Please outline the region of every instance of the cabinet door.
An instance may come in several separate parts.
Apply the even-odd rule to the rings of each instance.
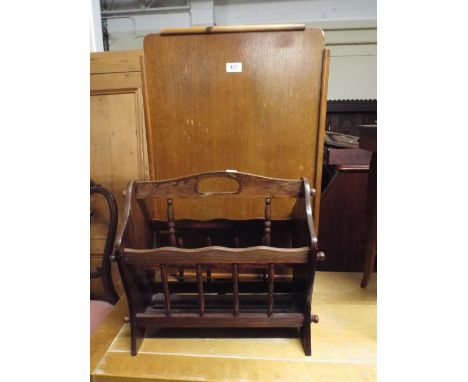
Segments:
[[[91,64],[90,131],[90,159],[91,167],[90,171],[91,179],[109,189],[114,194],[118,206],[119,223],[122,217],[124,201],[123,192],[126,188],[129,181],[133,179],[148,179],[148,164],[146,147],[145,126],[141,75],[139,71],[130,71],[135,68],[139,70],[139,66],[115,66],[120,62],[117,55],[105,56],[101,52],[98,66],[92,56]],[[93,211],[91,230],[91,266],[93,270],[100,264],[106,237],[108,222],[107,206],[104,199],[99,196],[93,196],[91,200],[91,207]],[[101,279],[92,280],[91,289],[93,296],[99,297],[101,292]],[[106,67],[103,63],[103,57],[109,70],[128,70],[120,72],[105,73]],[[113,269],[114,282],[119,292],[119,280]],[[93,72],[93,64],[97,69]]]

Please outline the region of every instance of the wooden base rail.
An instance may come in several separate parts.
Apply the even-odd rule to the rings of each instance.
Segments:
[[[207,314],[202,318],[197,314],[184,313],[172,314],[169,320],[164,314],[156,313],[138,313],[136,316],[136,324],[148,327],[184,327],[186,328],[195,327],[199,328],[208,327],[299,327],[303,325],[304,321],[304,314],[300,313],[279,313],[269,317],[266,313],[240,313],[238,317],[234,317],[228,314],[218,313]]]

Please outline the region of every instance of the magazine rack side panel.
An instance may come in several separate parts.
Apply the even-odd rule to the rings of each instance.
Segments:
[[[323,150],[320,144],[321,97],[323,97],[322,80],[324,49],[323,33],[318,27],[303,30],[264,32],[216,33],[161,36],[157,34],[147,36],[144,41],[146,98],[148,117],[148,137],[151,179],[160,180],[202,172],[230,169],[273,177],[288,179],[306,177],[311,179],[313,188],[320,188],[321,165],[317,165]],[[202,220],[219,217],[237,219],[258,218],[263,216],[263,201],[245,200],[240,206],[229,200],[206,201],[175,201],[176,217]],[[287,218],[294,202],[290,200],[276,200],[273,219]],[[229,63],[242,63],[242,71],[231,72],[225,67]],[[165,206],[161,205],[155,212],[157,219],[165,219]]]

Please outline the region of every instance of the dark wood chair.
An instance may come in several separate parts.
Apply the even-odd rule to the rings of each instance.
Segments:
[[[317,260],[324,260],[324,254],[318,251],[316,235],[313,222],[312,199],[315,193],[306,178],[295,180],[274,179],[231,170],[203,173],[164,181],[131,181],[126,192],[124,215],[117,234],[114,258],[117,262],[128,302],[131,332],[131,355],[137,355],[139,341],[144,335],[145,327],[169,328],[238,327],[250,328],[295,327],[300,329],[305,355],[311,355],[311,322],[318,322],[318,316],[311,314],[312,291]],[[185,199],[211,200],[217,198],[229,198],[234,202],[248,198],[264,204],[264,219],[249,219],[241,220],[221,219],[205,220],[175,219],[178,201]],[[276,198],[292,198],[296,200],[289,219],[271,220]],[[201,183],[213,179],[234,181],[236,185],[232,191],[202,191]],[[157,199],[165,201],[167,208],[167,220],[154,220],[150,212]]]
[[[91,271],[90,277],[93,279],[99,278],[102,280],[103,292],[103,299],[96,299],[91,295],[90,311],[91,321],[91,332],[92,334],[101,321],[112,311],[114,304],[118,301],[119,297],[115,289],[112,279],[110,258],[112,253],[116,234],[118,214],[116,202],[112,193],[102,186],[97,184],[91,180],[90,191],[90,195],[99,194],[106,200],[109,212],[109,223],[101,265],[95,271]],[[91,211],[91,219],[93,216],[93,211]]]

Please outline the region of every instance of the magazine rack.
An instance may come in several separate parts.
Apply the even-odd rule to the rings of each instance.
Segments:
[[[310,188],[308,180],[282,180],[228,170],[204,173],[163,181],[131,181],[126,192],[124,217],[116,239],[114,258],[118,263],[129,306],[131,333],[131,355],[137,355],[137,343],[147,327],[295,327],[300,328],[305,355],[311,355],[310,323],[318,321],[318,317],[311,314],[311,300],[316,261],[324,258],[324,254],[317,251],[317,240],[312,217],[312,200],[315,190]],[[200,221],[176,219],[177,201],[183,199],[209,199],[230,198],[234,202],[243,198],[263,200],[265,215],[264,219],[237,220],[221,219]],[[277,198],[294,198],[295,204],[289,219],[271,220],[271,212]],[[213,179],[235,181],[236,187],[233,191],[213,192],[201,190],[202,181]],[[147,202],[152,199],[164,200],[167,206],[167,221],[149,219]],[[275,277],[279,269],[292,269],[291,276]],[[264,276],[256,277],[252,270],[261,272]]]

